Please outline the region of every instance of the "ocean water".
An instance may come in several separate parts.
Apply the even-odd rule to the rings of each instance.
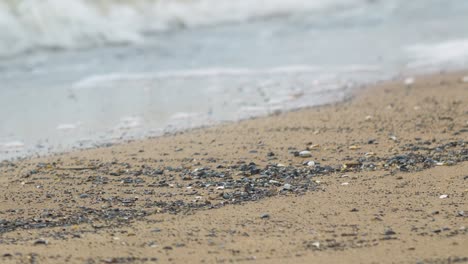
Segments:
[[[94,146],[159,135],[183,129],[265,115],[281,111],[335,102],[344,99],[356,87],[400,75],[409,76],[415,73],[467,67],[468,57],[468,0],[257,0],[2,0],[0,6],[0,160]]]

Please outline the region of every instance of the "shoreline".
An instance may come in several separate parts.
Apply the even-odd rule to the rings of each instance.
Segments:
[[[47,152],[39,152],[31,149],[27,150],[16,150],[14,149],[1,151],[6,154],[6,158],[0,158],[0,162],[17,162],[32,159],[37,159],[63,155],[70,153],[102,148],[106,148],[139,141],[152,140],[159,138],[177,135],[199,130],[208,129],[221,126],[232,125],[242,122],[273,117],[279,115],[300,111],[305,111],[325,107],[331,107],[348,102],[368,90],[385,83],[403,81],[407,78],[424,78],[439,74],[445,74],[447,71],[436,68],[431,70],[408,70],[408,72],[401,72],[392,76],[387,79],[376,80],[366,83],[357,84],[353,87],[343,87],[339,89],[344,94],[341,99],[329,102],[307,106],[302,106],[295,108],[282,109],[270,112],[270,113],[232,120],[224,120],[210,121],[205,124],[197,125],[187,128],[183,126],[170,130],[168,126],[161,128],[162,134],[142,136],[132,136],[128,138],[114,139],[107,139],[100,142],[97,140],[92,141],[92,146],[87,145],[83,146],[71,146],[65,149],[55,146],[48,146]],[[454,74],[463,72],[464,67],[452,67],[448,72]],[[11,154],[8,152],[20,152],[25,154]],[[20,141],[12,141],[11,143],[23,143]]]
[[[140,141],[156,139],[162,137],[172,136],[202,129],[209,129],[215,127],[234,124],[247,121],[266,118],[298,111],[304,111],[346,103],[368,90],[386,83],[400,82],[404,83],[406,79],[421,79],[440,74],[463,74],[465,67],[452,65],[443,71],[437,67],[433,68],[421,69],[416,68],[393,74],[388,76],[387,78],[360,83],[356,83],[353,87],[342,87],[338,89],[343,93],[340,99],[329,102],[307,106],[300,106],[296,108],[288,108],[271,111],[269,113],[231,120],[213,120],[193,126],[186,127],[183,125],[179,127],[170,128],[171,125],[161,128],[154,128],[162,131],[158,134],[149,134],[145,136],[138,136],[122,137],[119,139],[102,139],[86,140],[92,143],[86,143],[82,146],[77,146],[78,142],[74,145],[65,148],[51,145],[47,147],[47,152],[44,152],[31,149],[23,150],[15,150],[15,146],[10,150],[2,150],[0,153],[6,154],[6,158],[0,158],[0,162],[16,162],[31,159],[45,158],[55,156],[65,155],[68,153],[77,152],[99,148],[105,148]],[[22,144],[22,141],[12,141],[11,144]],[[24,154],[10,154],[10,152],[22,153]]]
[[[374,262],[454,261],[467,262],[468,232],[466,175],[468,155],[468,83],[461,81],[468,73],[460,72],[417,76],[413,84],[405,85],[402,79],[384,82],[352,92],[352,100],[203,128],[198,128],[165,136],[116,144],[110,147],[80,150],[43,157],[0,162],[1,186],[4,201],[0,207],[1,258],[6,264],[35,258],[38,262],[59,263],[67,260],[73,263],[139,263],[192,261],[209,263],[254,261],[261,262],[327,262],[331,263]],[[385,258],[390,252],[395,259]]]

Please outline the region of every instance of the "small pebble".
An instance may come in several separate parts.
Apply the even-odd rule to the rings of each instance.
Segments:
[[[388,236],[394,235],[397,233],[390,228],[387,228],[384,233],[384,234]]]
[[[304,158],[309,157],[313,156],[312,155],[310,151],[301,151],[300,153],[299,151],[299,156]]]
[[[318,249],[320,248],[320,242],[316,241],[317,242],[313,242],[312,245],[313,246]]]
[[[415,81],[414,78],[410,77],[408,79],[407,77],[404,81],[405,85],[409,86],[413,84],[414,84]]]
[[[290,184],[286,184],[283,186],[283,190],[291,190],[292,189],[292,185]]]
[[[308,163],[307,161],[307,166],[312,167],[316,165],[317,164],[313,161],[309,161]]]
[[[39,239],[33,242],[35,243],[32,244],[37,245],[47,245],[48,243],[48,241],[44,239]]]
[[[446,194],[442,194],[444,195],[440,195],[439,198],[442,199],[448,198],[448,195]]]
[[[311,144],[313,145],[309,145],[307,148],[308,150],[312,150],[320,148],[320,145],[318,144]]]
[[[342,186],[345,186],[350,184],[347,182],[341,183]]]
[[[259,217],[262,219],[266,219],[270,218],[270,215],[266,213],[263,214]]]

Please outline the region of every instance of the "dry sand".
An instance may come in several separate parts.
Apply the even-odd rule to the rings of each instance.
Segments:
[[[227,263],[238,262],[275,263],[468,263],[468,84],[461,81],[466,72],[418,77],[413,85],[406,87],[401,79],[361,90],[352,100],[334,105],[325,106],[135,142],[47,157],[0,163],[0,263]],[[297,154],[309,148],[311,157],[302,157]]]

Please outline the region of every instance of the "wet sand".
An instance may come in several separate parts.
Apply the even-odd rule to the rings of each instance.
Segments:
[[[186,132],[152,139],[40,158],[0,163],[0,263],[228,263],[237,262],[278,263],[468,263],[468,82],[461,81],[467,72],[417,77],[413,85],[405,85],[403,78],[362,89],[347,102]]]

